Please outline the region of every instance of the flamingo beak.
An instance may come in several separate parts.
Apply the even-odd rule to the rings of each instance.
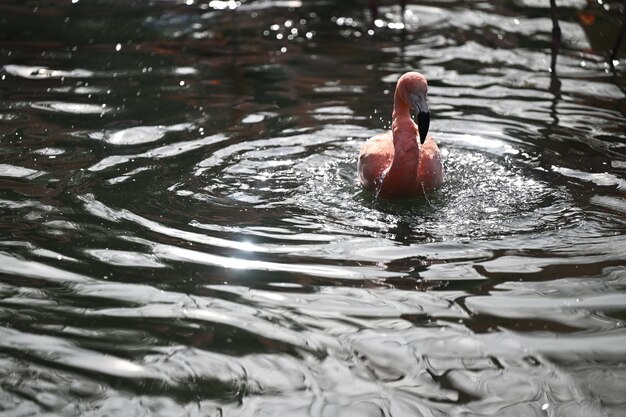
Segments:
[[[410,97],[413,107],[417,114],[417,121],[420,139],[420,143],[423,144],[425,141],[428,133],[430,122],[430,115],[428,106],[425,95],[421,94],[412,94]]]
[[[420,143],[422,144],[425,142],[429,128],[430,120],[430,112],[423,112],[419,111],[417,117],[419,134],[420,138]]]

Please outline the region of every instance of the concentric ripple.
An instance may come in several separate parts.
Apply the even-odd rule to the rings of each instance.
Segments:
[[[283,0],[25,3],[11,0],[0,5],[0,272],[0,415],[127,416],[618,416],[624,413],[626,385],[626,275],[624,271],[626,219],[625,97],[621,54],[612,67],[603,60],[621,23],[617,2],[558,1],[563,39],[555,70],[550,73],[552,30],[548,1],[491,2],[452,1],[409,4],[403,17],[398,2],[379,0],[376,17],[368,2],[308,2]],[[356,160],[362,142],[389,127],[394,84],[403,72],[416,69],[428,76],[432,134],[441,148],[447,179],[441,189],[412,200],[384,201],[363,190],[356,180]]]

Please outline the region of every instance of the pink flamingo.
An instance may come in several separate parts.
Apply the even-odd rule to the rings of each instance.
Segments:
[[[440,152],[432,136],[427,136],[430,120],[430,116],[426,99],[427,95],[427,80],[422,74],[415,72],[408,72],[399,79],[396,86],[392,119],[392,130],[375,136],[365,142],[361,148],[358,163],[358,173],[360,181],[365,188],[384,198],[396,198],[416,196],[435,189],[444,182],[444,173]],[[411,108],[417,113],[417,126],[410,115]]]

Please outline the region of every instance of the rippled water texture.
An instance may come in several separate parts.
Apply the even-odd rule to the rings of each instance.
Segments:
[[[3,1],[0,6],[0,414],[62,416],[626,416],[626,106],[623,49],[611,68],[605,61],[620,26],[620,4],[558,0],[563,38],[555,72],[550,72],[552,27],[548,0],[482,1],[412,1],[403,18],[396,1],[380,1],[378,20],[373,20],[367,1],[219,1]],[[394,84],[400,74],[415,68],[430,80],[431,131],[442,149],[448,180],[440,190],[411,201],[378,201],[356,183],[356,156],[363,140],[389,127]]]

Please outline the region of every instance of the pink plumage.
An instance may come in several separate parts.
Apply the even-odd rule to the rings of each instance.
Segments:
[[[375,136],[364,143],[361,149],[358,162],[358,173],[360,181],[364,187],[382,198],[399,198],[421,195],[438,187],[444,182],[444,173],[439,148],[431,136],[427,135],[429,126],[430,116],[426,99],[428,86],[426,79],[422,74],[415,72],[408,72],[399,79],[395,90],[392,120],[392,130]],[[418,126],[410,116],[410,110],[414,110],[417,114]]]

